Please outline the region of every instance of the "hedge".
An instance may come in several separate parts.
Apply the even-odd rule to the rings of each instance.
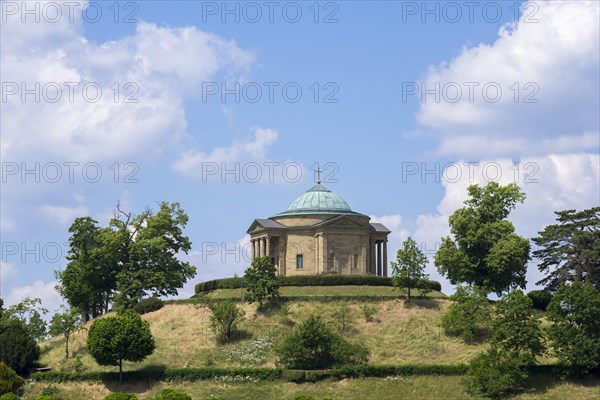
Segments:
[[[299,276],[277,276],[277,282],[279,286],[393,286],[392,277],[382,277],[370,275],[303,275]],[[218,289],[235,289],[243,287],[243,277],[234,277],[207,281],[196,284],[195,291],[197,294]],[[441,284],[436,281],[428,281],[428,288],[437,291],[441,291]]]
[[[154,381],[193,381],[213,379],[219,377],[228,376],[232,377],[237,376],[241,376],[250,377],[259,380],[271,380],[280,379],[282,375],[282,369],[258,368],[220,368],[207,367],[203,368],[149,368],[132,371],[127,371],[123,373],[123,379],[133,381],[153,380]],[[67,372],[51,372],[35,373],[29,377],[34,381],[59,383],[62,382],[77,382],[92,381],[115,382],[119,381],[119,376],[118,372],[104,372],[100,371],[75,373]]]
[[[262,381],[284,380],[297,382],[310,381],[331,378],[384,378],[390,376],[425,376],[429,375],[444,376],[454,376],[467,374],[468,364],[437,364],[431,365],[407,364],[405,365],[369,365],[347,366],[338,369],[320,370],[285,370],[274,368],[218,368],[214,367],[194,368],[148,368],[135,371],[128,371],[123,374],[125,380],[134,381],[197,381],[214,379],[220,377],[247,377]],[[117,372],[98,372],[73,373],[69,372],[49,372],[32,374],[30,378],[34,381],[55,383],[92,381],[117,382],[119,377]],[[533,365],[528,368],[530,373],[541,375],[558,375],[563,368],[560,364],[551,365]]]
[[[349,366],[341,368],[340,372],[342,376],[355,378],[370,377],[382,377],[402,375],[405,376],[428,375],[464,375],[469,367],[465,364],[431,365],[416,365],[408,364],[406,365],[371,365]]]

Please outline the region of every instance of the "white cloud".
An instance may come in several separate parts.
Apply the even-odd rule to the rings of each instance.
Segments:
[[[55,84],[63,90],[60,100],[53,104],[47,100],[55,94],[54,88],[37,102],[31,94],[23,102],[20,95],[10,95],[2,104],[3,158],[8,160],[41,159],[65,159],[71,161],[94,161],[134,156],[141,159],[158,155],[166,146],[175,146],[186,134],[187,125],[183,105],[184,97],[197,93],[201,82],[210,81],[220,72],[231,79],[241,79],[249,70],[254,61],[254,54],[241,49],[233,42],[191,27],[169,28],[146,22],[139,22],[135,34],[113,41],[97,44],[85,39],[79,14],[74,23],[35,23],[32,18],[23,23],[17,18],[9,18],[3,26],[1,62],[3,73],[3,83],[25,83],[29,89],[39,85]],[[102,88],[99,102],[85,101],[81,88],[87,83],[96,83]],[[69,99],[69,88],[66,81],[82,85],[75,89],[73,100]],[[138,102],[126,102],[125,98],[134,92],[132,98]],[[90,90],[89,97],[94,97],[96,91]]]
[[[49,282],[45,282],[41,280],[37,280],[33,284],[19,287],[13,287],[5,298],[5,306],[9,306],[18,303],[27,297],[34,298],[40,298],[43,307],[51,311],[58,309],[62,303],[62,299],[54,287],[57,285],[57,281]]]
[[[62,17],[57,23],[46,22],[43,18],[37,24],[32,16],[22,23],[20,13],[6,18],[2,25],[0,61],[2,72],[4,100],[0,102],[2,142],[0,157],[5,162],[13,162],[22,167],[21,171],[49,161],[62,165],[66,162],[80,162],[80,166],[75,168],[75,181],[68,181],[68,168],[63,168],[60,183],[34,182],[31,174],[24,183],[21,173],[10,177],[2,192],[0,227],[3,233],[16,233],[26,230],[21,221],[31,220],[33,212],[46,219],[63,225],[72,217],[87,211],[82,200],[74,207],[67,198],[72,193],[84,194],[93,191],[81,169],[88,162],[100,164],[103,177],[99,184],[112,183],[112,162],[134,161],[138,167],[146,162],[156,162],[166,149],[179,150],[182,138],[187,137],[187,121],[183,102],[198,92],[201,82],[217,79],[243,79],[254,63],[255,53],[239,48],[235,42],[200,30],[194,26],[168,27],[142,21],[137,24],[134,33],[116,40],[98,43],[87,39],[80,12],[85,1],[75,7],[74,21],[69,22],[69,10],[62,2],[36,2],[35,6],[43,8],[48,4],[62,5]],[[87,101],[82,94],[83,85],[91,83],[99,85],[102,94],[98,102]],[[31,94],[22,99],[22,84],[28,89],[39,87],[39,102]],[[48,100],[55,95],[55,88],[44,95],[44,85],[61,89],[62,95],[55,104]],[[18,94],[7,95],[6,85],[14,85]],[[134,92],[133,99],[138,102],[125,102],[125,98]],[[74,87],[72,100],[69,87]]]
[[[495,43],[463,48],[459,56],[430,70],[422,81],[428,89],[434,89],[436,82],[449,91],[438,103],[431,94],[427,96],[417,115],[417,122],[443,135],[437,153],[467,156],[542,155],[552,152],[569,152],[598,149],[599,127],[597,113],[600,103],[598,90],[600,61],[599,3],[594,1],[534,1],[536,23],[527,23],[522,19],[516,24],[503,26]],[[498,102],[485,101],[481,90],[487,83],[501,87],[502,93]],[[455,97],[454,85],[461,87],[462,95],[455,103],[447,100]],[[468,82],[475,82],[473,102],[469,98]],[[524,102],[527,95],[539,101],[535,103]],[[515,81],[520,89],[516,95]],[[488,99],[495,94],[491,89]]]
[[[72,223],[75,218],[89,215],[89,209],[83,206],[69,207],[63,206],[47,205],[42,206],[42,210],[46,215],[47,218],[52,220],[56,223],[63,227],[67,227]]]
[[[13,278],[17,275],[17,270],[13,264],[8,262],[2,261],[0,261],[0,284],[4,284],[9,280]]]
[[[211,164],[220,169],[222,163],[226,164],[226,168],[230,170],[237,164],[244,162],[266,161],[266,155],[268,147],[274,143],[278,138],[278,132],[272,129],[256,127],[251,129],[253,136],[251,139],[243,140],[236,140],[226,147],[215,147],[209,154],[196,149],[193,149],[183,152],[180,157],[173,165],[174,170],[185,175],[206,178],[208,172],[208,167],[203,169],[203,164]],[[268,178],[268,173],[262,177]]]

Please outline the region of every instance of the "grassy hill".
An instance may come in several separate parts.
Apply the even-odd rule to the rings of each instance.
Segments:
[[[274,367],[276,362],[273,348],[279,339],[290,332],[296,324],[311,314],[319,314],[335,328],[340,325],[333,313],[343,307],[350,309],[354,322],[343,334],[350,340],[361,342],[368,347],[371,353],[369,364],[378,365],[423,364],[448,364],[465,363],[485,348],[484,344],[467,345],[459,339],[446,336],[440,327],[440,318],[446,311],[450,303],[441,292],[433,292],[429,298],[416,299],[410,307],[388,287],[339,286],[325,287],[298,287],[283,287],[282,294],[291,298],[282,308],[265,313],[257,313],[255,305],[239,304],[246,313],[242,327],[244,339],[232,344],[217,346],[209,324],[210,312],[206,306],[199,304],[167,304],[162,309],[142,316],[149,323],[157,345],[155,353],[141,363],[125,363],[124,370],[135,370],[162,366],[170,368],[207,367]],[[141,399],[157,395],[163,387],[173,387],[191,394],[194,399],[203,400],[211,395],[219,399],[265,399],[288,400],[299,394],[314,395],[318,400],[329,396],[335,400],[364,399],[474,399],[463,390],[460,376],[390,376],[386,378],[368,378],[298,384],[282,381],[266,382],[243,376],[217,378],[211,381],[168,383],[140,382],[119,387],[111,383],[67,383],[57,384],[64,397],[70,399],[101,399],[111,391],[129,391],[138,393]],[[64,360],[64,339],[55,338],[42,344],[42,364],[52,367],[54,371],[114,371],[115,367],[99,367],[87,353],[85,345],[86,330],[76,334],[71,349],[75,357]],[[592,380],[570,383],[545,378],[535,385],[535,392],[515,397],[519,399],[600,399],[600,382]],[[239,298],[241,289],[218,289],[206,295],[213,298]],[[40,393],[48,384],[40,382],[27,385],[28,398]],[[366,322],[363,312],[363,304],[377,308],[373,322]],[[367,302],[357,300],[352,296],[366,296],[371,299]],[[323,299],[318,296],[338,296],[335,300]],[[552,363],[554,359],[544,358],[541,363]],[[304,301],[312,296],[315,301]]]

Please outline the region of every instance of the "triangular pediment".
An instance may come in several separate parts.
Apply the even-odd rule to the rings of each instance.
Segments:
[[[276,221],[269,219],[255,219],[248,229],[246,233],[251,233],[255,231],[259,231],[267,229],[285,229],[286,226]]]
[[[344,215],[340,215],[313,225],[313,227],[343,228],[356,228],[367,229],[369,226],[368,221],[363,222],[354,218],[350,216]]]

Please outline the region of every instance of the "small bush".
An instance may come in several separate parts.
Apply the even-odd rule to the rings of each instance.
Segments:
[[[138,400],[137,396],[135,394],[129,393],[113,393],[108,395],[103,399],[106,400]]]
[[[16,394],[12,393],[6,393],[0,396],[0,400],[18,400],[18,398]]]
[[[237,325],[241,320],[245,314],[245,312],[237,307],[235,303],[228,301],[219,303],[210,307],[212,314],[210,318],[210,322],[212,330],[217,336],[217,341],[220,343],[224,343],[232,339],[233,336],[237,329]]]
[[[323,321],[319,316],[312,315],[302,322],[292,334],[283,340],[277,350],[281,363],[287,367],[306,369],[318,369],[327,368],[338,365],[355,364],[361,364],[366,363],[369,353],[363,345],[350,343],[340,336],[334,333]]]
[[[363,304],[362,311],[366,322],[372,322],[374,319],[375,314],[378,312],[378,308],[376,306],[372,306],[367,304]]]
[[[52,396],[46,395],[41,395],[34,398],[32,399],[34,400],[54,400]]]
[[[354,314],[351,308],[346,305],[342,305],[333,313],[333,317],[338,324],[338,328],[341,333],[345,333],[352,325],[354,321]]]
[[[177,391],[173,389],[164,389],[161,394],[162,395],[155,400],[192,400],[192,397],[190,395],[180,392]]]
[[[5,364],[4,362],[0,361],[0,395],[11,393],[16,393],[25,383],[23,379],[17,375],[15,371]]]
[[[141,301],[133,307],[134,311],[141,315],[144,314],[159,310],[164,306],[164,302],[156,296],[153,296],[148,298]]]
[[[521,388],[528,375],[524,360],[518,357],[499,350],[495,347],[491,347],[489,350],[477,356],[471,361],[465,382],[470,393],[482,395],[486,397],[497,398],[502,398],[515,391]]]
[[[46,395],[54,398],[59,393],[59,389],[55,386],[54,385],[50,385],[48,386],[42,390],[42,395]]]

